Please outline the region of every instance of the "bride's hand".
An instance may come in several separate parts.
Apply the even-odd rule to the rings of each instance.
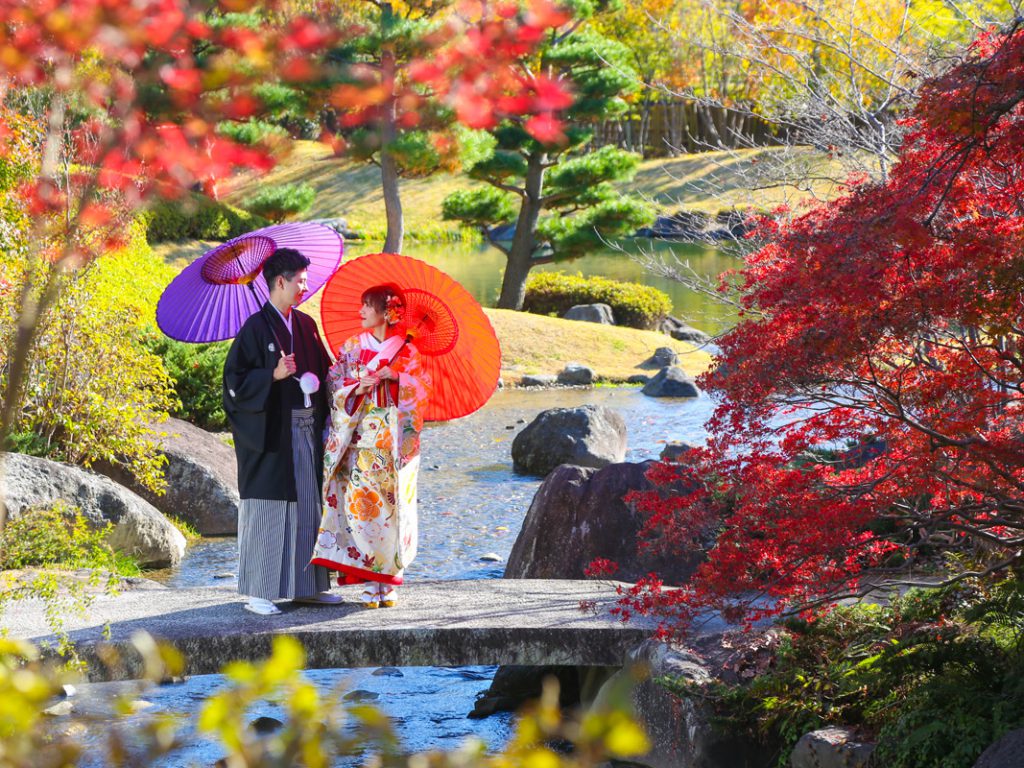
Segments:
[[[397,374],[388,366],[384,366],[376,372],[377,377],[382,380],[392,380],[397,379]]]
[[[377,376],[366,376],[360,378],[358,387],[356,389],[356,394],[363,394],[373,389],[377,385],[378,381]]]

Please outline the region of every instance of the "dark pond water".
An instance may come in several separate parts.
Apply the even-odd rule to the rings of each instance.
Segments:
[[[543,409],[588,404],[606,405],[620,411],[627,424],[629,443],[627,461],[639,461],[657,456],[666,441],[703,442],[703,425],[713,406],[708,397],[675,401],[647,398],[634,388],[606,388],[590,390],[499,391],[482,411],[459,421],[427,426],[422,445],[424,466],[419,485],[420,551],[407,579],[498,579],[540,479],[513,474],[509,450],[515,434]],[[325,692],[340,687],[381,708],[393,721],[408,751],[455,747],[472,735],[499,749],[509,738],[514,723],[508,714],[481,720],[466,719],[478,692],[486,689],[494,667],[458,668],[407,668],[386,674],[374,669],[308,671],[307,676]],[[197,676],[181,685],[151,688],[140,695],[150,706],[133,718],[160,711],[184,713],[190,747],[170,765],[210,765],[221,755],[217,747],[195,735],[191,723],[201,699],[225,685],[221,676]],[[235,585],[235,539],[209,539],[191,547],[180,567],[160,576],[170,586]],[[88,700],[101,707],[110,687],[86,687]],[[251,713],[252,717],[281,715],[276,706],[268,702]]]

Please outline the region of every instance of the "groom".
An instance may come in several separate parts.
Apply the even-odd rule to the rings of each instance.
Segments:
[[[328,408],[323,385],[307,401],[298,378],[311,372],[322,385],[331,363],[313,318],[293,308],[306,294],[309,259],[293,248],[280,248],[267,259],[261,271],[270,291],[269,301],[246,321],[228,351],[223,374],[223,404],[233,433],[241,501],[238,520],[239,592],[249,598],[244,608],[261,616],[281,613],[273,599],[290,599],[301,602],[337,603],[341,598],[328,592],[330,579],[326,568],[309,565],[320,519],[323,453],[322,438]]]

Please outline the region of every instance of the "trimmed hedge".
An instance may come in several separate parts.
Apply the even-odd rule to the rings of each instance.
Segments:
[[[260,215],[217,201],[199,193],[190,193],[180,200],[158,202],[139,215],[146,229],[146,239],[151,244],[167,241],[194,239],[223,241],[268,225],[269,221]]]
[[[611,306],[617,324],[640,329],[655,329],[673,308],[669,296],[660,290],[637,283],[623,282],[601,277],[584,277],[580,274],[569,275],[559,272],[539,272],[528,277],[523,310],[534,313],[561,315],[574,305],[581,304],[603,303]]]
[[[312,206],[316,196],[316,191],[310,184],[302,182],[293,184],[265,185],[243,202],[244,207],[249,211],[262,216],[274,222],[280,222],[290,217],[304,212]]]

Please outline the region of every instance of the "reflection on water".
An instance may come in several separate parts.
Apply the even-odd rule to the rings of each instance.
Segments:
[[[511,445],[515,435],[543,409],[591,404],[614,408],[625,418],[628,434],[628,462],[656,458],[666,441],[704,442],[703,425],[714,403],[705,396],[691,400],[664,400],[646,397],[637,388],[606,388],[589,390],[499,391],[479,413],[454,422],[428,425],[422,440],[422,468],[419,484],[420,541],[418,557],[406,575],[410,579],[478,579],[499,578],[540,479],[516,474],[511,470]],[[338,685],[378,695],[367,697],[394,720],[408,750],[454,747],[469,735],[479,736],[492,746],[502,747],[510,734],[511,720],[507,715],[474,722],[466,718],[477,692],[486,688],[493,668],[484,667],[461,668],[404,668],[401,676],[375,675],[373,670],[325,670],[306,673],[326,690]],[[235,539],[208,539],[190,548],[181,566],[163,575],[169,586],[235,585],[236,559]],[[220,676],[202,676],[180,686],[155,689],[143,697],[162,710],[193,713],[202,697],[224,685]],[[189,760],[209,765],[219,757],[213,744],[198,742],[189,747]],[[275,706],[268,703],[252,715],[281,716]]]
[[[702,244],[639,240],[627,240],[621,245],[626,252],[604,250],[569,261],[535,267],[536,271],[563,271],[570,274],[579,272],[585,276],[602,276],[618,280],[643,283],[667,292],[673,304],[673,313],[698,328],[715,336],[736,323],[735,308],[722,304],[707,296],[695,293],[678,282],[648,273],[642,265],[628,255],[643,250],[687,262],[694,271],[701,275],[716,277],[723,272],[740,266],[737,259],[720,249]],[[403,253],[430,263],[453,276],[484,306],[495,306],[505,265],[505,255],[487,244],[453,243],[419,243],[408,240],[403,249]],[[353,242],[347,253],[354,256],[376,251],[381,247],[380,243]]]

